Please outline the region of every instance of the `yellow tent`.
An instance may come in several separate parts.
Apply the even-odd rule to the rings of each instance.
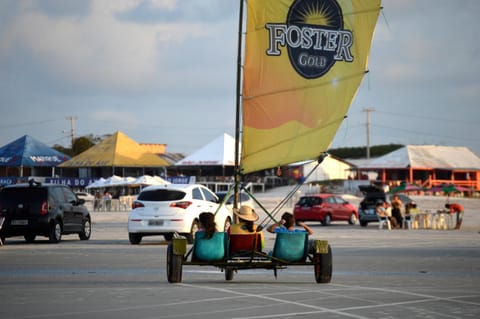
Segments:
[[[117,132],[100,143],[83,152],[58,166],[59,167],[68,168],[91,167],[162,167],[170,165],[165,160],[154,154],[146,151],[136,142],[118,130]]]

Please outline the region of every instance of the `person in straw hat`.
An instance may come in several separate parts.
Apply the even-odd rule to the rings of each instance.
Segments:
[[[255,223],[259,218],[258,214],[254,210],[253,208],[247,205],[242,205],[239,209],[233,208],[233,213],[239,218],[239,222],[235,224],[232,224],[228,230],[228,234],[241,234],[256,233],[260,233],[261,241],[261,248],[264,249],[264,237],[263,232],[259,229],[257,229],[257,225]]]

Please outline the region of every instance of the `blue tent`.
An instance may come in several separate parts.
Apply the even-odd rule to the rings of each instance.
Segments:
[[[54,167],[70,159],[70,157],[62,153],[57,151],[27,135],[22,137],[0,148],[0,167]]]

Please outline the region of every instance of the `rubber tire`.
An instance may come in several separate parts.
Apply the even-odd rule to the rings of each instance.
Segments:
[[[28,234],[24,235],[24,238],[27,243],[33,243],[35,241],[36,235],[34,234]]]
[[[227,217],[225,220],[224,224],[224,228],[223,231],[226,232],[227,232],[228,228],[231,226],[232,222],[230,218],[231,217]]]
[[[194,242],[196,232],[199,230],[200,226],[199,227],[199,222],[196,220],[195,219],[192,223],[190,231],[191,232],[183,235],[187,238],[188,245],[189,244],[193,244]]]
[[[330,283],[332,278],[332,271],[333,265],[331,245],[328,245],[328,254],[320,254],[314,253],[314,271],[315,279],[317,283]]]
[[[364,221],[360,221],[360,226],[365,227],[369,226],[368,225],[368,222]]]
[[[133,233],[129,233],[129,240],[132,245],[136,245],[140,244],[141,240],[142,240],[142,236],[138,234]]]
[[[355,225],[357,223],[357,219],[355,214],[353,213],[352,213],[348,221],[349,224],[351,225]]]
[[[78,234],[81,241],[82,240],[89,240],[91,235],[91,222],[89,218],[88,218],[84,220],[82,224],[82,231]]]
[[[62,227],[58,220],[54,220],[51,225],[49,233],[49,242],[52,243],[58,243],[61,241],[62,231]]]
[[[182,280],[182,278],[183,256],[179,255],[174,255],[173,252],[173,243],[169,243],[167,250],[166,268],[167,272],[167,279],[169,283],[180,283]]]
[[[228,281],[232,281],[234,277],[235,270],[229,267],[226,267],[225,270],[225,280]]]
[[[326,214],[325,217],[326,218],[322,221],[322,225],[325,226],[329,226],[331,223],[331,216],[330,214]]]
[[[174,235],[174,233],[165,233],[167,234],[163,234],[164,239],[167,241],[171,241]]]

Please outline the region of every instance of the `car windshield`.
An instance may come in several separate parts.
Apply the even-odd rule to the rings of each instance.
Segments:
[[[139,194],[138,199],[138,200],[147,201],[174,201],[183,199],[185,197],[186,193],[182,191],[176,190],[172,190],[161,189],[157,190],[154,190],[144,191]]]
[[[298,204],[302,206],[310,206],[319,205],[322,203],[322,199],[319,197],[302,197],[299,201],[299,203]]]
[[[34,203],[41,202],[46,199],[46,190],[42,188],[4,188],[0,193],[0,201],[3,207],[15,207],[19,205],[17,204],[21,204]]]

